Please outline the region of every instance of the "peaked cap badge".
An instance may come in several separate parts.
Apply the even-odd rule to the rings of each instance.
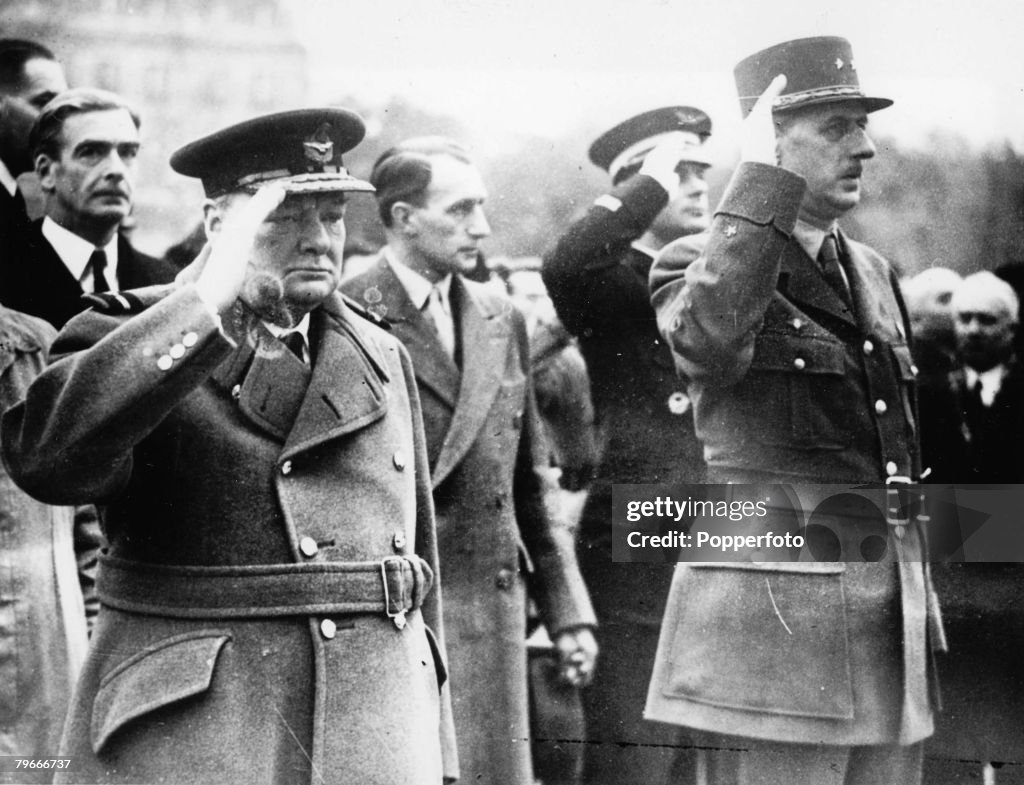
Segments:
[[[306,139],[303,143],[304,154],[306,159],[315,164],[323,166],[329,163],[333,157],[333,142],[329,136],[330,123],[323,123],[312,136]]]

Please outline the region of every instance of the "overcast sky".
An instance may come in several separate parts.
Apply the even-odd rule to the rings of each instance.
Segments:
[[[843,35],[851,40],[862,85],[869,94],[894,98],[897,105],[872,117],[876,133],[893,135],[908,143],[925,144],[931,129],[956,131],[978,145],[1008,140],[1024,153],[1024,51],[1020,38],[1024,17],[1019,0],[849,0],[841,4],[803,0],[706,0],[700,3],[671,0],[292,0],[295,31],[310,50],[314,102],[349,93],[370,102],[398,94],[459,118],[473,131],[477,145],[496,146],[516,132],[559,134],[591,122],[602,128],[638,111],[670,103],[694,103],[712,114],[721,154],[730,153],[738,116],[731,68],[747,54],[786,39],[814,35]]]

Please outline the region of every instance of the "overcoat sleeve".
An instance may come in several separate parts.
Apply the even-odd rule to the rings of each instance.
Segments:
[[[730,386],[744,377],[752,360],[755,338],[762,326],[765,313],[776,288],[782,253],[794,229],[806,182],[797,175],[780,168],[757,163],[743,163],[736,172],[714,216],[704,251],[692,264],[672,243],[662,251],[651,270],[651,301],[657,313],[659,329],[672,350],[678,369],[688,378],[710,384]]]
[[[234,348],[191,285],[177,289],[145,311],[131,315],[89,310],[68,323],[52,347],[50,366],[32,384],[25,400],[8,411],[3,418],[3,455],[9,471],[18,484],[37,499],[52,504],[98,503],[119,493],[132,475],[132,448],[151,432],[181,399],[195,389]]]
[[[528,346],[525,325],[519,311],[512,310],[523,373],[527,380],[522,430],[517,456],[514,479],[514,497],[519,530],[533,567],[530,579],[531,594],[537,601],[544,624],[552,635],[566,629],[582,626],[596,626],[596,618],[576,560],[573,528],[553,514],[549,504],[553,483],[546,465],[547,450],[530,375]]]
[[[640,237],[668,201],[668,195],[662,186],[646,175],[637,175],[609,193],[598,198],[585,215],[566,232],[544,261],[542,276],[560,319],[570,332],[579,336],[585,329],[599,332],[604,325],[617,323],[633,314],[640,318],[649,318],[649,302],[646,287],[638,281],[636,273],[621,262],[631,243]]]

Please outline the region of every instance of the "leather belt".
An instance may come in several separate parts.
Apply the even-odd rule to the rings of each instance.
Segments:
[[[407,557],[391,557],[375,562],[327,562],[311,564],[284,564],[225,566],[162,565],[102,556],[97,578],[97,590],[101,603],[119,610],[159,616],[212,619],[367,613],[383,613],[400,627],[404,625],[404,612],[414,609],[414,598],[426,595],[432,575],[425,563],[416,571]]]

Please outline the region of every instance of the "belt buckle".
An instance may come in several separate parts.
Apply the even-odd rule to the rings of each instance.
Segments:
[[[406,624],[406,609],[400,605],[398,611],[392,611],[391,606],[391,596],[388,579],[387,564],[390,562],[398,562],[399,568],[397,571],[400,581],[404,581],[404,573],[402,568],[404,560],[402,557],[393,557],[382,558],[380,565],[382,582],[384,593],[385,611],[385,615],[392,620],[397,629],[402,630]],[[401,603],[403,598],[400,596],[398,602]]]
[[[906,517],[900,516],[901,505],[899,493],[901,486],[908,490],[915,482],[908,476],[890,476],[885,479],[886,493],[886,521],[892,527],[897,538],[902,539],[910,520],[909,512]]]

